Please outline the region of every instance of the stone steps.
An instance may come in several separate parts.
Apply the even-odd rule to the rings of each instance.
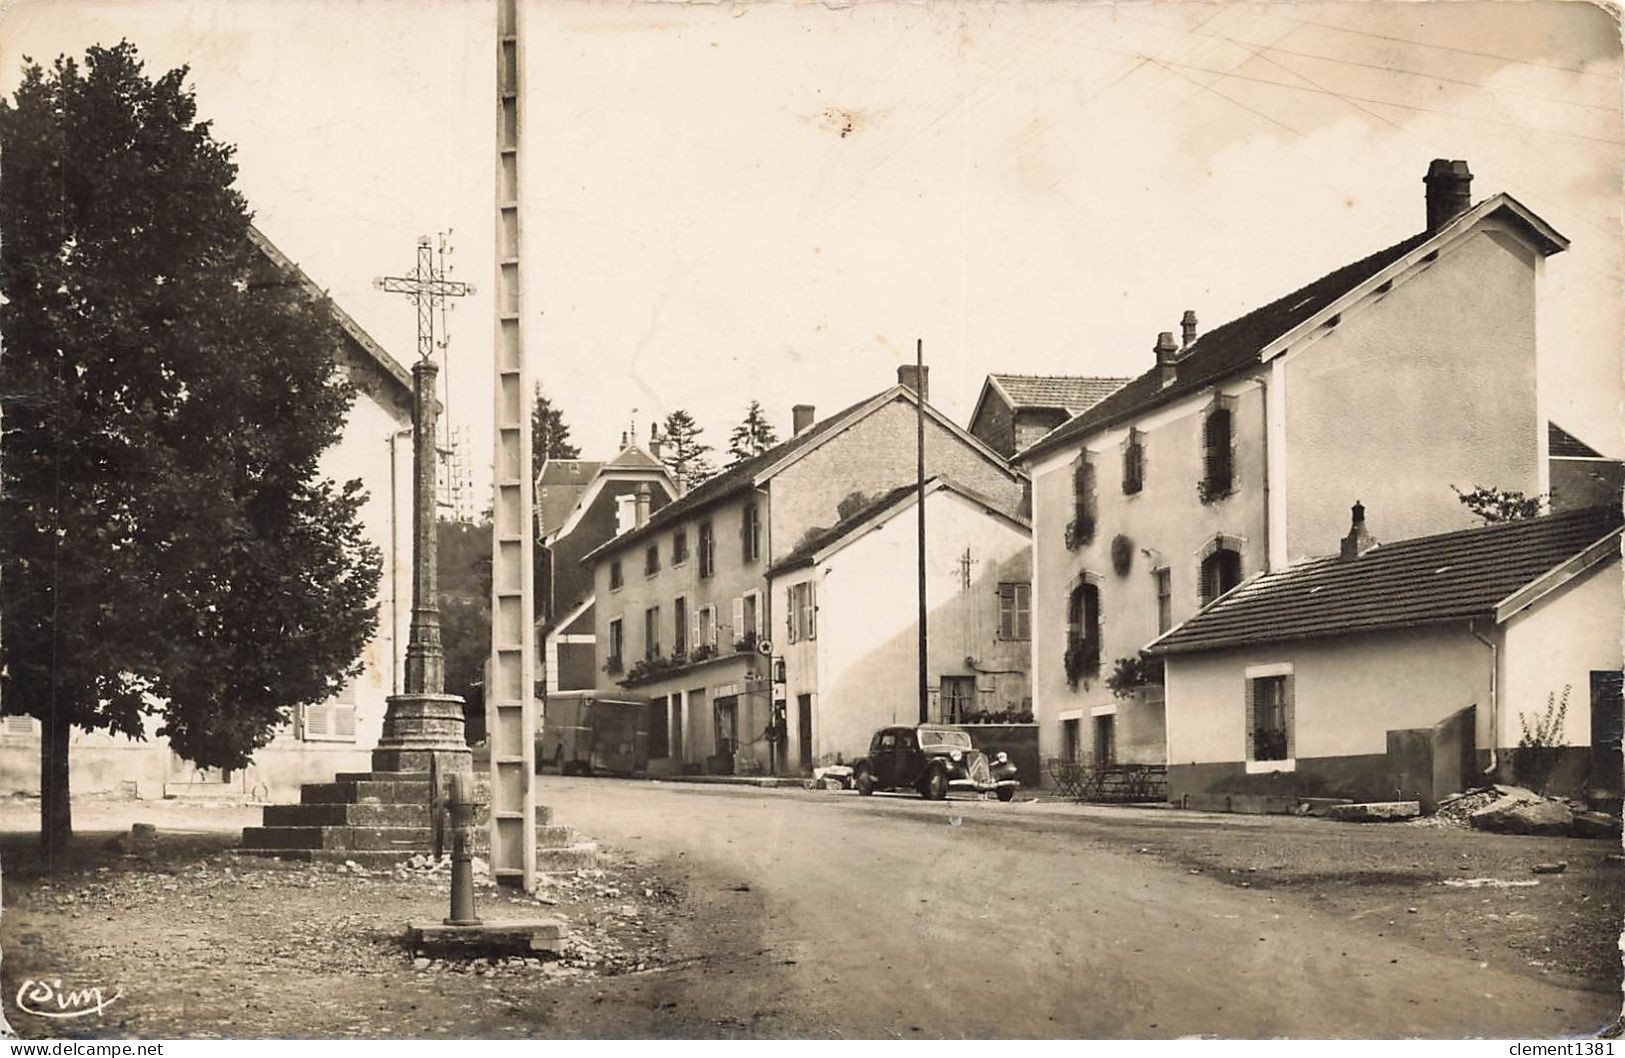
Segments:
[[[411,851],[345,850],[333,849],[284,849],[240,848],[232,851],[239,857],[251,857],[274,858],[287,861],[313,863],[343,863],[351,861],[370,869],[388,869],[411,858],[415,853]]]
[[[264,825],[269,828],[284,827],[354,826],[367,827],[431,827],[430,810],[426,804],[396,804],[377,802],[354,803],[307,803],[265,806]]]
[[[301,788],[301,804],[367,803],[380,803],[397,804],[414,803],[426,805],[430,802],[430,784],[426,778],[420,781],[412,780],[349,779],[327,783],[304,784]]]
[[[244,828],[243,847],[249,849],[275,850],[310,849],[365,851],[389,851],[404,850],[408,855],[431,848],[434,835],[429,827],[385,827],[340,825],[336,826],[266,826]]]

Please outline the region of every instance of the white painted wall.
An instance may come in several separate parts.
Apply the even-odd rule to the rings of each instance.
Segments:
[[[1525,712],[1532,723],[1545,711],[1549,694],[1561,699],[1565,687],[1571,687],[1562,742],[1572,746],[1590,745],[1590,672],[1621,669],[1625,664],[1621,643],[1621,630],[1625,625],[1625,604],[1622,599],[1618,556],[1509,620],[1503,628],[1504,642],[1498,747],[1516,747],[1522,733],[1518,714]]]

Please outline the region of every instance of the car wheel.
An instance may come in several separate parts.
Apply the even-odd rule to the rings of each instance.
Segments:
[[[854,784],[860,796],[871,796],[875,790],[875,783],[872,775],[867,767],[860,767],[856,772]]]
[[[922,797],[929,800],[945,800],[949,789],[949,781],[945,770],[937,765],[929,770],[921,786]]]
[[[997,797],[1002,802],[1010,802],[1015,795],[1016,787],[1000,787],[997,791]]]

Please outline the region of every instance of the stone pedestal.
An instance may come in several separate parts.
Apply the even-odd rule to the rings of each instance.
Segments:
[[[408,693],[389,697],[382,735],[371,756],[373,770],[380,772],[434,772],[440,776],[443,788],[452,772],[473,773],[472,754],[465,740],[464,702],[460,696],[441,693]]]

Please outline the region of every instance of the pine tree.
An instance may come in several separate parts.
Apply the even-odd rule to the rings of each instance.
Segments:
[[[745,417],[731,433],[729,443],[730,467],[761,454],[778,443],[776,432],[763,411],[758,401],[752,400],[748,408]]]
[[[569,441],[570,428],[564,421],[561,412],[550,403],[539,383],[535,386],[531,419],[532,439],[532,473],[537,472],[546,459],[576,459],[580,457],[580,449]]]
[[[713,447],[699,440],[702,429],[687,411],[679,409],[668,414],[662,428],[664,438],[660,459],[676,482],[680,491],[686,491],[702,483],[715,474],[715,469],[708,456]]]
[[[360,481],[340,485],[319,476],[318,459],[339,438],[355,393],[337,369],[341,336],[327,303],[276,275],[250,236],[250,215],[235,183],[233,153],[200,120],[184,67],[150,80],[130,44],[89,48],[84,64],[60,57],[48,72],[31,63],[10,101],[0,99],[0,282],[4,431],[0,441],[0,613],[4,711],[41,719],[41,840],[59,849],[72,831],[68,784],[70,727],[141,737],[150,714],[175,753],[204,767],[243,768],[298,706],[328,700],[359,667],[358,658],[376,626],[381,555],[362,532]]]

